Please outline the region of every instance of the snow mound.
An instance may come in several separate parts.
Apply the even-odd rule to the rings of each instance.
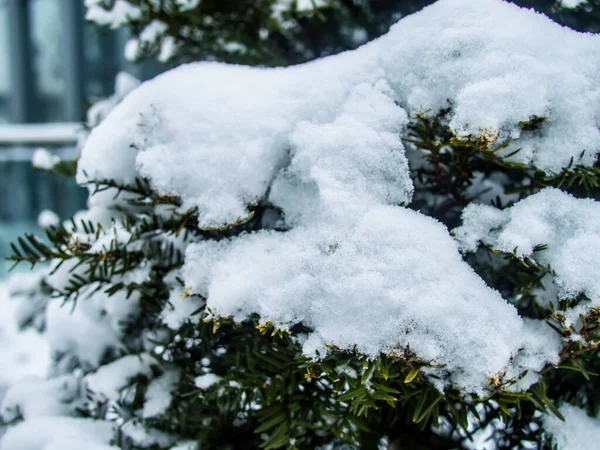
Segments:
[[[600,252],[600,204],[592,199],[577,199],[566,193],[557,189],[548,188],[529,197],[502,211],[485,205],[472,204],[466,207],[462,215],[463,225],[453,231],[463,251],[474,251],[481,242],[501,251],[515,254],[520,257],[531,256],[540,264],[551,266],[560,297],[572,299],[581,293],[586,295],[594,305],[600,305],[600,280],[597,275],[598,259]],[[533,255],[534,247],[547,244],[547,249],[537,252]]]
[[[354,51],[289,68],[252,68],[213,63],[198,63],[182,66],[145,83],[131,94],[92,133],[82,152],[78,180],[110,178],[129,182],[138,175],[148,176],[159,191],[183,196],[187,205],[200,208],[200,226],[212,226],[248,215],[248,206],[266,197],[274,179],[293,177],[297,196],[311,192],[317,201],[327,199],[332,188],[360,202],[407,202],[412,190],[400,137],[408,115],[429,110],[432,115],[450,106],[452,112],[448,125],[458,137],[497,135],[496,140],[518,139],[504,151],[522,150],[511,158],[556,173],[573,158],[580,164],[591,165],[600,149],[600,81],[596,75],[600,66],[600,37],[573,32],[558,25],[543,16],[499,0],[442,0],[399,22],[387,35]],[[520,123],[538,116],[548,119],[537,132],[522,131]]]
[[[323,354],[329,344],[373,356],[409,348],[418,356],[441,366],[455,386],[481,392],[489,378],[502,374],[515,379],[526,370],[536,371],[555,360],[560,342],[541,325],[525,324],[513,309],[466,266],[446,229],[434,221],[399,207],[411,201],[413,188],[402,140],[410,117],[418,113],[434,115],[448,109],[446,124],[459,139],[485,138],[491,143],[510,142],[499,152],[514,153],[510,158],[554,174],[571,162],[589,167],[600,150],[600,79],[600,37],[567,30],[536,13],[499,0],[443,0],[397,23],[387,35],[354,51],[289,68],[264,69],[212,63],[187,64],[141,85],[126,97],[91,134],[82,151],[77,178],[80,183],[104,179],[131,184],[137,176],[147,177],[158,192],[182,197],[184,208],[197,208],[201,228],[233,223],[250,215],[255,204],[267,202],[282,211],[284,233],[265,231],[220,242],[199,242],[188,247],[183,276],[194,292],[204,294],[213,313],[242,320],[254,312],[282,327],[301,322],[314,330],[303,348],[307,355]],[[577,274],[572,269],[573,256],[567,252],[556,256],[557,281],[565,293],[600,293],[588,270]],[[509,213],[482,207],[469,207],[476,217],[469,226],[478,232],[457,233],[463,249],[477,245],[478,237],[510,222]],[[562,239],[565,233],[546,234],[542,223],[528,248],[527,239],[506,237],[506,248],[527,252],[547,237]],[[177,327],[196,304],[175,302],[172,311],[163,314],[164,323]],[[568,244],[598,248],[593,228],[577,228],[586,231]],[[567,216],[553,210],[559,228]],[[533,374],[520,382],[523,387],[532,381]],[[539,125],[538,130],[524,125],[533,121]]]
[[[449,375],[453,385],[478,392],[486,387],[486,378],[505,371],[511,359],[525,344],[537,339],[546,350],[540,361],[540,351],[532,350],[530,357],[522,354],[512,375],[528,369],[541,369],[546,361],[555,359],[560,347],[549,335],[538,332],[534,340],[513,307],[506,303],[498,293],[487,286],[461,258],[456,244],[443,225],[414,211],[398,207],[381,206],[373,208],[354,225],[342,227],[325,223],[307,228],[299,227],[285,233],[261,232],[221,242],[207,241],[188,246],[183,273],[186,282],[193,290],[207,297],[207,306],[216,314],[242,320],[252,313],[258,313],[263,321],[270,321],[282,329],[300,322],[313,330],[303,347],[304,354],[314,357],[327,355],[327,344],[377,358],[381,352],[402,354],[407,347],[422,359],[444,367],[443,374]]]
[[[566,404],[558,408],[566,421],[564,422],[554,415],[550,414],[544,417],[544,430],[552,436],[559,450],[594,450],[598,448],[598,443],[600,440],[600,421],[596,418],[589,417],[584,410],[571,405]]]

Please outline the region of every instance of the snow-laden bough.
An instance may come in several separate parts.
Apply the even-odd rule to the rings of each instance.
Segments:
[[[573,159],[580,165],[591,166],[600,150],[600,79],[600,37],[568,31],[540,15],[498,0],[443,0],[397,23],[387,35],[354,51],[289,68],[263,69],[212,63],[188,64],[153,79],[130,94],[91,134],[82,152],[77,181],[110,179],[129,184],[138,176],[147,177],[158,192],[181,197],[184,208],[197,207],[200,227],[213,227],[245,219],[255,204],[267,201],[282,211],[288,232],[263,231],[220,242],[200,242],[188,246],[183,271],[186,283],[205,297],[212,313],[242,320],[254,312],[283,328],[301,322],[312,330],[303,350],[310,356],[324,355],[329,345],[374,356],[410,348],[416,355],[439,366],[451,385],[480,393],[499,372],[514,376],[556,362],[560,342],[536,324],[522,322],[515,309],[490,288],[462,261],[457,245],[441,223],[400,206],[410,202],[413,189],[402,140],[409,118],[418,113],[435,115],[450,107],[449,128],[460,140],[484,135],[509,144],[502,151],[513,160],[556,174]],[[538,116],[547,119],[539,133],[524,133],[520,124]]]

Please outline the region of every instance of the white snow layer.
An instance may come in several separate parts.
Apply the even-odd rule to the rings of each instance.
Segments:
[[[87,388],[97,395],[110,400],[118,400],[120,392],[129,382],[133,378],[140,375],[152,376],[152,366],[157,365],[154,359],[146,352],[141,354],[130,354],[101,367],[94,373],[88,375],[84,378]]]
[[[549,414],[544,417],[544,430],[552,436],[559,450],[596,450],[600,441],[600,420],[588,416],[584,410],[568,404],[566,404],[558,408],[566,421],[564,422],[554,415]]]
[[[574,9],[584,5],[589,1],[587,0],[559,0],[560,5],[565,8],[570,9]]]
[[[0,401],[2,401],[6,391],[13,385],[30,377],[45,377],[48,373],[50,362],[50,354],[47,343],[34,329],[20,330],[18,328],[20,303],[15,299],[9,297],[6,284],[0,282],[0,341],[0,366],[2,370],[0,374]],[[26,277],[19,277],[21,284],[25,284]]]
[[[212,373],[208,373],[203,375],[199,376],[194,379],[194,385],[198,388],[202,390],[207,390],[213,385],[217,383],[222,379],[218,376]]]
[[[108,445],[113,437],[113,430],[114,424],[106,421],[97,421],[85,418],[57,417],[38,417],[23,422],[9,429],[0,441],[0,450],[118,450],[118,447]]]
[[[37,148],[33,154],[32,159],[32,167],[45,170],[52,170],[54,166],[61,162],[60,157],[54,155],[47,150],[43,148]]]
[[[141,16],[141,11],[139,7],[125,0],[115,0],[110,10],[104,7],[105,2],[102,0],[85,0],[86,12],[86,20],[94,22],[100,25],[106,25],[112,28],[118,28],[125,25],[130,21],[140,20]]]
[[[409,117],[416,113],[435,114],[451,105],[452,111],[448,125],[459,138],[497,134],[497,142],[512,141],[504,151],[522,150],[511,158],[554,174],[574,159],[577,164],[592,165],[600,149],[600,78],[600,37],[567,30],[536,13],[499,0],[443,0],[397,23],[387,35],[352,52],[289,68],[263,69],[212,63],[189,64],[166,73],[132,91],[90,135],[79,162],[78,182],[106,178],[130,183],[138,176],[147,176],[158,191],[181,196],[185,207],[198,207],[200,227],[212,227],[247,217],[255,203],[267,200],[282,210],[287,233],[265,231],[220,242],[201,242],[188,247],[183,275],[192,290],[205,296],[213,314],[243,319],[253,312],[283,328],[300,321],[314,330],[304,345],[306,355],[323,355],[330,345],[375,356],[408,348],[421,358],[443,366],[450,384],[479,393],[499,373],[511,378],[556,361],[560,341],[540,324],[525,324],[513,308],[491,289],[462,261],[456,244],[437,221],[396,206],[410,201],[413,189],[401,139]],[[519,123],[537,116],[549,118],[538,132],[522,132]],[[182,322],[183,305],[173,317],[163,317],[172,327]],[[502,213],[489,209],[480,217],[493,224]],[[562,255],[557,270],[569,271],[570,255]],[[532,372],[517,385],[524,389],[537,379]]]
[[[489,288],[461,258],[457,247],[444,226],[433,219],[407,209],[389,206],[371,208],[355,225],[343,227],[338,224],[300,227],[286,233],[262,232],[227,241],[206,241],[189,245],[183,275],[192,290],[207,297],[207,305],[214,313],[242,320],[253,312],[283,329],[300,322],[314,330],[303,346],[304,354],[325,356],[328,344],[375,357],[381,352],[401,354],[406,347],[420,357],[437,365],[445,365],[444,372],[450,372],[452,384],[471,390],[480,390],[489,376],[505,371],[510,360],[526,342],[535,341],[513,307],[507,304],[497,292]],[[554,359],[560,347],[551,337],[537,332],[545,354],[540,364],[539,358],[519,355],[520,369],[541,369],[544,363]]]
[[[180,371],[176,369],[170,369],[159,377],[152,380],[148,386],[145,395],[145,401],[142,414],[142,418],[152,418],[164,414],[171,404],[173,399],[172,394],[180,381],[181,377]]]
[[[60,223],[60,219],[58,215],[53,211],[48,209],[44,209],[38,216],[38,220],[37,220],[39,228],[45,229],[58,226]]]
[[[520,257],[530,256],[540,264],[551,266],[560,297],[572,299],[581,293],[586,295],[595,306],[600,305],[600,280],[597,275],[598,263],[597,256],[600,252],[600,204],[592,199],[577,199],[566,193],[557,189],[548,188],[527,198],[504,210],[499,210],[486,205],[470,204],[463,212],[463,225],[453,231],[463,251],[474,251],[481,242],[504,252],[514,253]],[[547,249],[532,254],[537,245],[548,245]]]
[[[409,199],[412,187],[407,174],[407,165],[399,136],[409,114],[431,110],[431,115],[451,105],[453,114],[448,126],[459,136],[479,135],[486,130],[499,132],[498,140],[520,138],[503,151],[522,150],[511,158],[554,173],[568,164],[572,156],[580,164],[591,165],[600,149],[600,133],[597,122],[600,115],[600,81],[596,75],[600,64],[600,36],[580,34],[562,27],[543,16],[499,0],[442,0],[418,13],[403,19],[386,35],[354,51],[294,67],[271,69],[242,67],[215,63],[198,63],[181,66],[146,83],[125,99],[102,125],[93,131],[81,157],[78,180],[110,177],[129,182],[137,175],[148,176],[158,190],[184,196],[187,205],[200,207],[201,226],[233,221],[247,214],[247,206],[265,197],[275,177],[293,184],[295,191],[313,192],[319,201],[325,201],[332,187],[357,201],[402,202]],[[518,124],[535,116],[549,118],[539,134],[522,132]]]

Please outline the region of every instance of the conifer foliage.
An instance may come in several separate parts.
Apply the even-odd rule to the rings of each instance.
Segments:
[[[49,357],[46,377],[11,381],[0,405],[5,434],[0,439],[0,449],[277,449],[595,448],[600,436],[598,363],[600,291],[596,270],[600,246],[599,167],[600,141],[600,37],[562,28],[548,18],[500,0],[440,0],[424,10],[402,19],[382,38],[347,53],[284,69],[255,68],[203,62],[180,67],[140,85],[122,75],[114,98],[95,107],[77,166],[59,161],[44,169],[72,176],[89,191],[88,208],[67,221],[46,223],[46,236],[25,235],[14,243],[12,261],[35,269],[10,280],[7,302],[19,327],[41,335]],[[131,55],[156,54],[164,61],[181,56],[268,65],[298,62],[353,47],[382,33],[387,23],[375,19],[376,2],[249,2],[88,0],[88,18],[108,26],[130,26],[136,35]],[[307,41],[317,25],[328,29],[312,47]],[[587,7],[594,12],[594,1],[576,4],[568,15]],[[367,34],[357,39],[358,22]]]

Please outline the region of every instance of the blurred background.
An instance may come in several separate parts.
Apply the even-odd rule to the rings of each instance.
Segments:
[[[127,29],[110,30],[85,21],[85,7],[82,0],[0,0],[0,259],[0,279],[6,276],[4,257],[9,254],[9,243],[25,232],[36,231],[38,215],[45,209],[53,210],[63,219],[69,218],[73,213],[85,207],[86,191],[78,187],[72,179],[31,169],[31,156],[41,146],[62,157],[70,158],[75,157],[77,133],[82,127],[86,110],[96,100],[110,96],[114,91],[115,76],[120,71],[125,71],[141,79],[150,78],[159,71],[158,65],[150,61],[136,64],[126,61],[123,56],[123,47],[128,38]]]

